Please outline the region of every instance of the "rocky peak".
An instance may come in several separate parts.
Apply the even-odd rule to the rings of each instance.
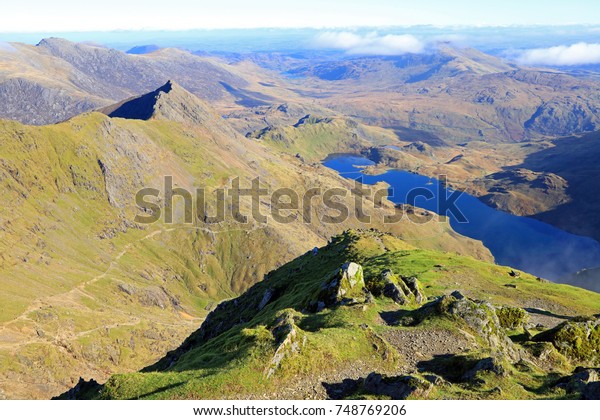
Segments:
[[[136,97],[130,98],[111,106],[98,110],[113,118],[119,118],[143,120],[148,120],[152,119],[203,124],[220,119],[210,107],[197,97],[183,88],[174,81],[168,80],[164,85],[153,91]]]

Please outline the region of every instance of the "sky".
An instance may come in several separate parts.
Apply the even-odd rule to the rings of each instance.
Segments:
[[[600,25],[600,0],[497,0],[493,1],[453,0],[308,0],[296,1],[274,0],[168,0],[148,0],[140,1],[106,0],[90,3],[79,0],[22,0],[5,2],[0,7],[0,33],[44,33],[78,31],[149,30],[171,30],[237,28],[338,28],[425,25],[449,26],[562,25]]]

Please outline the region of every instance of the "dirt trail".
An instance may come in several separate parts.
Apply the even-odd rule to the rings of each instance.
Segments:
[[[94,297],[86,292],[85,288],[90,285],[106,277],[118,264],[121,259],[131,248],[135,244],[152,238],[160,234],[175,230],[175,228],[168,228],[154,231],[143,237],[130,242],[124,246],[123,250],[113,258],[104,272],[84,282],[77,285],[72,289],[66,292],[48,296],[34,300],[24,312],[13,320],[4,323],[0,328],[0,340],[3,334],[13,325],[21,321],[30,322],[34,322],[28,316],[43,308],[58,302],[68,302],[75,303],[74,295],[82,295],[93,299]],[[20,345],[28,344],[31,342],[49,342],[46,340],[32,339],[25,342],[13,343],[8,343],[0,341],[0,348],[13,348]]]

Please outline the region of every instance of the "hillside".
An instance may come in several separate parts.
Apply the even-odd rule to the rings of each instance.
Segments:
[[[285,104],[305,109],[304,114],[351,117],[359,122],[392,130],[403,140],[436,143],[475,141],[507,143],[570,135],[600,129],[597,110],[600,105],[597,80],[592,77],[574,76],[562,71],[521,67],[470,48],[455,48],[443,43],[422,54],[408,54],[395,57],[328,56],[316,54],[294,55],[268,54],[246,55],[234,60],[225,53],[221,58],[204,54],[198,55],[172,48],[159,49],[143,54],[129,54],[104,47],[70,42],[64,39],[46,38],[35,46],[13,43],[9,49],[0,50],[0,98],[7,106],[0,109],[0,117],[37,125],[58,122],[82,112],[146,93],[148,86],[159,86],[169,79],[177,80],[183,87],[237,121],[231,123],[243,134],[268,127],[261,114]]]
[[[39,42],[36,46],[17,43],[11,43],[11,49],[0,49],[0,99],[5,105],[0,110],[0,118],[17,120],[24,123],[40,125],[59,122],[81,113],[138,95],[146,93],[149,86],[161,86],[166,80],[174,79],[197,96],[214,104],[221,103],[232,107],[239,98],[229,90],[244,92],[249,96],[271,97],[267,94],[254,93],[254,83],[252,79],[258,68],[250,72],[228,64],[217,58],[200,57],[179,49],[162,49],[141,55],[127,54],[123,52],[99,46],[71,42],[61,38],[47,38]],[[270,90],[259,84],[257,89]]]
[[[59,124],[37,127],[0,120],[0,288],[0,389],[7,398],[48,398],[72,387],[80,376],[104,381],[112,374],[137,370],[155,361],[198,327],[208,312],[221,300],[237,296],[277,267],[317,246],[323,246],[332,235],[349,228],[371,227],[389,230],[417,246],[491,259],[490,252],[479,243],[456,234],[442,218],[423,225],[406,220],[393,225],[383,225],[383,216],[394,208],[387,200],[379,209],[366,197],[364,209],[374,217],[369,225],[359,221],[354,211],[339,224],[323,223],[324,217],[338,213],[316,200],[306,214],[302,209],[291,211],[291,220],[237,223],[229,213],[222,222],[194,218],[187,224],[182,199],[173,205],[174,221],[168,224],[163,217],[151,225],[135,221],[135,216],[154,215],[155,207],[136,205],[135,194],[142,188],[155,187],[161,194],[156,204],[164,204],[165,175],[172,175],[173,185],[190,191],[206,188],[209,214],[213,216],[215,189],[229,189],[237,176],[243,188],[258,176],[264,189],[293,188],[300,196],[310,189],[349,191],[354,186],[320,165],[307,164],[289,154],[274,152],[268,145],[240,136],[210,106],[173,81],[145,97],[144,108],[154,110],[148,119],[110,117],[98,112],[86,113]],[[260,213],[269,215],[273,204],[267,198],[259,202]],[[251,214],[251,199],[240,200],[240,213]],[[353,196],[339,198],[347,208],[354,209]],[[132,99],[112,108],[117,110],[137,99]]]
[[[597,294],[569,286],[547,283],[525,274],[517,278],[510,276],[510,269],[450,253],[419,249],[396,237],[374,231],[347,231],[316,252],[309,252],[271,272],[259,283],[237,298],[222,303],[210,313],[202,327],[161,360],[138,373],[114,375],[103,385],[82,381],[62,398],[142,399],[351,398],[486,399],[598,398],[598,371],[576,366],[596,366],[600,357],[597,345],[600,334],[600,301]]]
[[[556,70],[524,68],[472,49],[462,49],[441,45],[433,52],[421,54],[408,54],[398,57],[344,57],[329,61],[308,62],[303,65],[297,63],[287,72],[293,76],[288,82],[293,89],[321,105],[369,124],[393,129],[406,141],[425,141],[429,138],[440,139],[452,143],[462,143],[466,141],[479,141],[507,143],[592,131],[600,128],[596,110],[600,103],[597,80],[572,76]]]

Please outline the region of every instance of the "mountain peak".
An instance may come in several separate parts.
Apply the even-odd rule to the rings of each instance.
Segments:
[[[165,84],[153,91],[145,94],[127,99],[119,103],[98,110],[112,118],[120,118],[142,120],[158,119],[185,122],[204,123],[215,117],[214,113],[210,107],[197,97],[172,80],[168,80]]]

